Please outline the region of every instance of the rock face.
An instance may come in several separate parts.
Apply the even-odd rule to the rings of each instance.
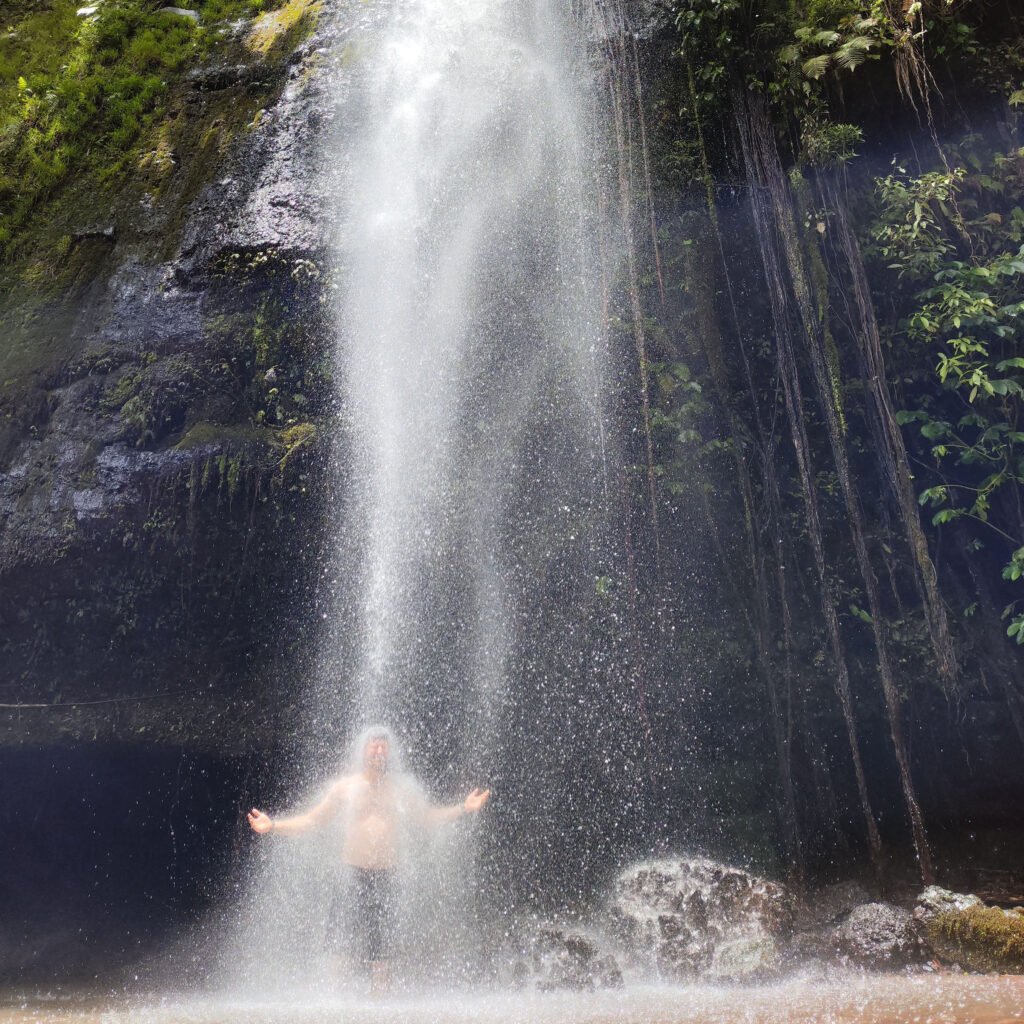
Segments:
[[[795,900],[784,886],[704,858],[650,861],[627,869],[615,880],[609,912],[615,930],[634,964],[654,966],[663,977],[680,980],[701,977],[723,980],[759,978],[777,971],[795,919]]]
[[[13,291],[0,302],[0,336],[27,368],[19,377],[7,369],[0,391],[0,701],[69,706],[76,701],[128,697],[131,738],[221,742],[203,726],[224,701],[165,702],[162,692],[237,691],[290,652],[278,639],[303,632],[301,623],[284,622],[316,556],[316,531],[291,529],[299,519],[315,523],[327,489],[325,428],[335,402],[329,367],[332,334],[324,317],[333,181],[317,156],[347,95],[340,37],[359,30],[365,11],[322,23],[294,52],[244,53],[241,46],[176,82],[171,110],[199,142],[179,142],[140,161],[138,173],[105,203],[111,224],[98,230],[88,215],[69,234],[72,255],[83,267],[75,280],[45,297]],[[0,725],[0,743],[108,734],[97,704],[86,721],[70,711]]]

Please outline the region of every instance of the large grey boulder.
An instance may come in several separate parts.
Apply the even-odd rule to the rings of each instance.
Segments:
[[[873,902],[855,907],[846,918],[832,933],[832,943],[841,960],[857,966],[879,969],[902,968],[921,961],[925,952],[920,941],[913,917],[909,911],[889,903]]]
[[[785,886],[705,858],[651,860],[626,869],[615,880],[608,915],[630,961],[641,967],[653,967],[664,977],[675,979],[706,977],[722,980],[752,979],[770,975],[780,968],[783,951],[792,932],[796,902]]]

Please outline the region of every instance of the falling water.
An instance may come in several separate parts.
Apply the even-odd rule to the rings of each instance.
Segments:
[[[614,759],[630,758],[615,687],[601,581],[610,570],[615,454],[611,431],[600,193],[602,134],[594,94],[595,75],[575,14],[557,0],[406,0],[389,5],[358,43],[353,88],[344,103],[329,162],[340,180],[335,253],[339,276],[337,371],[340,407],[335,598],[321,676],[311,697],[310,763],[337,767],[337,724],[350,731],[384,721],[400,735],[410,765],[437,801],[450,803],[478,784],[496,793],[482,828],[444,828],[402,860],[403,949],[419,949],[412,973],[428,959],[449,978],[460,963],[478,972],[479,890],[515,891],[517,878],[529,888],[576,845],[591,861],[601,856],[604,817],[621,813],[607,798]],[[306,973],[314,935],[329,929],[328,899],[338,848],[327,834],[310,843],[266,844],[267,865],[242,930],[246,963],[264,981],[291,958],[291,978]],[[604,787],[604,807],[587,807],[589,785]],[[488,836],[482,867],[474,831]]]
[[[596,255],[592,129],[564,5],[538,0],[413,0],[395,6],[367,84],[363,135],[354,148],[350,213],[340,234],[341,259],[350,269],[341,315],[340,360],[354,454],[352,476],[359,511],[338,526],[365,539],[361,570],[355,700],[359,719],[394,721],[416,740],[452,746],[479,771],[493,754],[516,636],[517,606],[537,597],[542,558],[575,530],[593,530],[605,459],[604,372]]]

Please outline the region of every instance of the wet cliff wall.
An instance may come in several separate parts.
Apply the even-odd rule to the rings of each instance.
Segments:
[[[255,767],[285,762],[320,617],[314,611],[325,561],[321,525],[331,500],[336,437],[325,191],[330,187],[319,160],[343,72],[345,18],[319,20],[319,4],[198,4],[198,20],[145,3],[102,3],[86,17],[60,2],[19,4],[0,50],[5,67],[0,200],[4,257],[0,275],[0,754],[7,834],[2,957],[5,972],[86,970],[136,954],[140,942],[182,919],[229,859],[241,815],[232,795],[255,787]]]

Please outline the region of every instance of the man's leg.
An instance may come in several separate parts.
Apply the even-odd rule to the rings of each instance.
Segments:
[[[366,922],[366,944],[371,972],[371,994],[382,994],[390,988],[391,980],[390,958],[394,944],[395,919],[394,910],[394,876],[392,871],[375,871],[372,876],[372,886],[369,892],[368,911]]]
[[[371,994],[378,995],[386,993],[390,988],[391,977],[390,966],[390,962],[386,960],[375,960],[370,963],[371,970],[370,987]]]

